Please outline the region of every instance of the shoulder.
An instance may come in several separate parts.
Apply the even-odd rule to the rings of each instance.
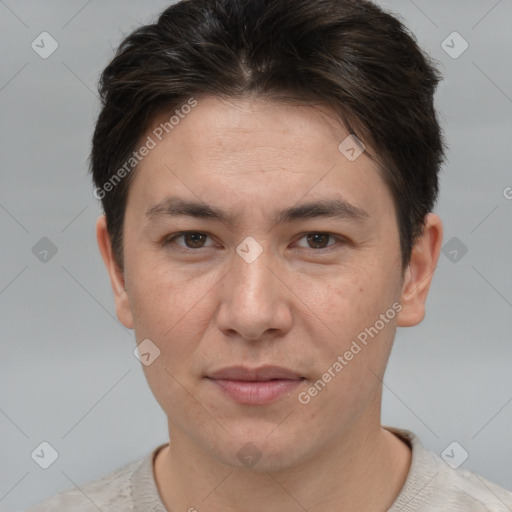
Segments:
[[[132,476],[148,457],[144,458],[131,462],[110,473],[95,479],[83,485],[79,485],[62,491],[30,508],[27,512],[50,512],[70,510],[74,512],[109,512],[127,512],[133,510],[131,488]]]
[[[389,511],[413,512],[512,512],[512,492],[467,469],[451,467],[437,454],[423,447],[417,436],[408,430],[389,427],[384,427],[410,444],[412,451],[411,467],[404,486]]]
[[[447,505],[447,510],[473,512],[512,512],[512,492],[509,491],[478,474],[463,468],[454,469],[447,464],[438,456],[430,452],[435,459],[436,466],[440,469],[436,479],[437,484],[436,487],[440,499],[444,499]]]

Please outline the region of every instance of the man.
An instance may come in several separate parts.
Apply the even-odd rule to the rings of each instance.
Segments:
[[[185,0],[168,8],[153,25],[143,26],[127,37],[102,75],[100,90],[103,101],[93,140],[91,164],[95,191],[106,213],[97,222],[97,241],[110,277],[119,321],[134,331],[147,382],[168,418],[170,443],[100,479],[47,500],[32,510],[120,510],[313,512],[420,511],[512,511],[512,493],[464,469],[455,470],[423,446],[411,431],[380,425],[382,382],[397,327],[416,326],[424,317],[425,303],[442,244],[442,222],[432,211],[438,192],[438,172],[445,148],[432,100],[440,75],[398,20],[370,2],[341,0]]]

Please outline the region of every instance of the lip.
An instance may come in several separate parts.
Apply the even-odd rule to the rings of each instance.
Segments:
[[[274,366],[264,366],[252,369],[241,366],[234,366],[220,369],[207,376],[210,381],[229,398],[235,402],[240,404],[257,405],[264,405],[274,402],[283,396],[290,393],[306,379],[294,371],[282,367]]]
[[[301,380],[303,377],[297,373],[284,367],[268,365],[252,369],[242,366],[238,366],[226,367],[218,370],[209,375],[208,378],[215,379],[243,381],[268,381],[276,379],[287,380]]]

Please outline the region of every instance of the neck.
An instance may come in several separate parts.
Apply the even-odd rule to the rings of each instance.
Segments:
[[[362,512],[388,509],[395,500],[404,484],[410,467],[411,453],[409,446],[378,424],[366,430],[355,428],[322,451],[290,468],[273,471],[259,471],[228,466],[203,451],[184,433],[172,429],[172,442],[158,453],[154,466],[156,482],[163,502],[169,511],[183,510],[200,511],[206,509],[210,512],[258,512],[262,510],[270,512],[294,512],[304,510],[311,512],[323,512],[337,510],[345,512]]]

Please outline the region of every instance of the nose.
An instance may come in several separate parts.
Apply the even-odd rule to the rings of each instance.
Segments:
[[[220,304],[217,317],[218,326],[225,336],[233,338],[237,337],[247,340],[255,341],[283,335],[291,328],[292,318],[289,300],[293,295],[287,287],[283,267],[278,267],[272,254],[265,249],[255,261],[249,262],[234,253],[232,267],[222,281],[220,291]]]

